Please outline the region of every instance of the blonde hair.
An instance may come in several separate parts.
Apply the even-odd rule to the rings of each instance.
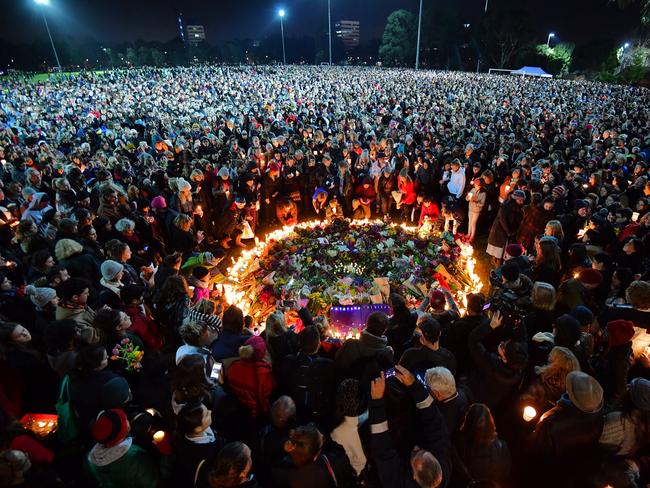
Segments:
[[[626,290],[626,301],[633,306],[634,309],[645,311],[650,310],[650,282],[638,280],[631,283]]]
[[[559,346],[555,346],[551,351],[549,355],[547,364],[542,366],[535,366],[535,372],[539,375],[543,382],[550,384],[558,388],[558,390],[564,391],[566,386],[566,377],[571,371],[581,371],[579,361],[572,351],[564,347]]]
[[[553,311],[556,303],[556,290],[551,284],[543,282],[535,282],[533,286],[531,298],[534,306],[538,309],[549,311]]]
[[[563,240],[564,238],[564,234],[562,225],[560,221],[556,220],[551,220],[547,222],[546,227],[550,229],[551,229],[551,236],[555,237],[559,240]]]
[[[276,311],[268,316],[266,322],[266,329],[268,337],[274,337],[279,336],[288,331],[287,330],[286,323],[283,312]]]

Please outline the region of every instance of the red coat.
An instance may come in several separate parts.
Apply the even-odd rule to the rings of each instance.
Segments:
[[[415,184],[411,181],[407,181],[398,183],[398,188],[400,192],[404,193],[400,203],[402,204],[409,205],[413,204],[415,201],[417,196],[415,188]]]
[[[128,331],[141,338],[146,348],[152,350],[159,350],[164,346],[164,341],[156,323],[146,315],[142,313],[139,307],[125,307],[123,311],[130,317],[132,324]]]
[[[226,384],[229,389],[239,400],[244,405],[249,409],[252,417],[256,418],[262,415],[267,414],[270,410],[270,397],[275,385],[271,365],[263,361],[255,361],[240,359],[231,364],[226,371]]]
[[[431,202],[427,209],[426,205],[422,205],[419,220],[418,226],[422,226],[423,222],[426,217],[430,217],[430,218],[434,224],[437,220],[440,212],[438,205],[434,202]]]
[[[361,200],[361,205],[369,205],[373,203],[376,198],[376,193],[372,184],[368,188],[364,188],[363,184],[359,184],[355,189],[355,196]]]

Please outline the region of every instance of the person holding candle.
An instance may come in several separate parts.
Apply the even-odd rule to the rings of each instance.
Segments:
[[[473,241],[476,235],[476,229],[479,217],[486,203],[487,194],[484,188],[484,181],[481,177],[473,179],[473,188],[467,193],[466,198],[467,202],[469,202],[468,209],[468,230],[467,234],[470,240],[470,242]]]
[[[603,427],[603,389],[596,379],[581,371],[572,371],[566,375],[566,391],[554,407],[545,414],[536,425],[530,440],[530,453],[529,462],[534,459],[534,466],[530,466],[537,477],[537,486],[553,486],[557,483],[573,483],[582,480],[595,471],[598,443]]]

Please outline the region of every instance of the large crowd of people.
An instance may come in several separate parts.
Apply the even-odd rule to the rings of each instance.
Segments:
[[[650,92],[644,89],[587,82],[442,72],[325,67],[205,67],[136,69],[62,77],[39,83],[4,77],[0,98],[0,485],[32,487],[262,487],[266,488],[586,486],[639,487],[650,483],[650,304],[648,249],[650,245]],[[416,311],[395,288],[390,296],[391,315],[371,313],[359,338],[337,341],[324,317],[285,299],[261,325],[222,295],[226,264],[267,230],[317,217],[406,221],[435,233],[447,231],[473,243],[476,254],[487,253],[493,263],[488,292],[469,294],[461,306],[444,287],[436,287]],[[47,414],[56,415],[56,431],[48,429]]]

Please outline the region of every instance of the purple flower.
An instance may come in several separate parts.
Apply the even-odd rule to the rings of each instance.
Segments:
[[[112,350],[112,354],[115,355],[119,355],[119,351],[117,347],[116,347]]]
[[[121,340],[120,344],[125,345],[129,343],[129,339],[127,338],[125,338]]]

